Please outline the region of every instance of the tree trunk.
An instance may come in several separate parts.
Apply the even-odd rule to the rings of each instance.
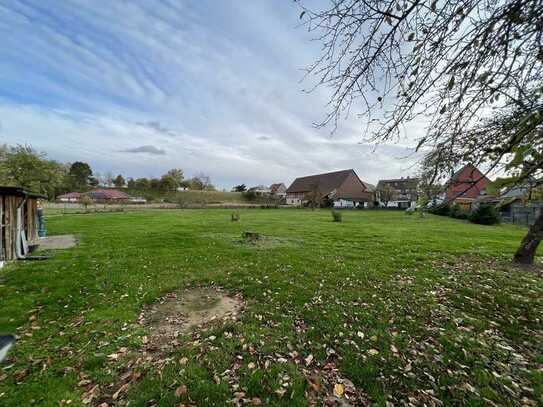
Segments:
[[[533,264],[535,255],[540,242],[543,237],[543,209],[540,209],[535,221],[530,227],[527,234],[523,239],[520,246],[514,256],[513,262],[519,264],[529,265]]]

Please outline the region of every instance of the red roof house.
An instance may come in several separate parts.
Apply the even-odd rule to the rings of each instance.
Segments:
[[[90,191],[85,194],[94,200],[103,201],[116,201],[127,200],[131,197],[124,192],[111,189],[99,189]]]
[[[471,164],[467,164],[453,175],[447,185],[446,195],[446,199],[448,202],[462,204],[469,204],[481,195],[490,182],[490,180],[477,168]]]

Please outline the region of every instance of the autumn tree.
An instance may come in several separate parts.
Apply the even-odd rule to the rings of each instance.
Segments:
[[[322,45],[322,52],[307,72],[317,78],[317,84],[331,87],[330,110],[320,125],[335,124],[353,108],[367,120],[368,141],[389,142],[403,138],[413,143],[413,148],[425,156],[425,162],[431,165],[423,170],[429,177],[428,184],[443,182],[455,168],[470,162],[489,171],[500,171],[506,175],[499,182],[499,187],[506,188],[521,185],[531,178],[543,184],[543,0],[450,0],[445,2],[416,0],[335,0],[324,10],[312,10],[302,5],[301,17]],[[517,263],[531,264],[543,234],[543,213],[541,213],[522,242],[514,258]],[[426,131],[416,140],[411,140],[403,133],[404,125],[417,119],[427,122]]]

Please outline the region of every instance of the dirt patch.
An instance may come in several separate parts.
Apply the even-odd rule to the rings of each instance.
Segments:
[[[39,245],[39,250],[49,250],[68,249],[73,247],[77,245],[78,241],[74,235],[60,235],[56,236],[50,236],[36,240],[35,243]]]
[[[176,292],[170,293],[163,297],[156,303],[148,307],[141,313],[139,322],[150,329],[150,335],[147,339],[149,348],[159,350],[176,345],[178,336],[188,332],[195,328],[212,322],[216,320],[235,319],[242,309],[244,304],[242,298],[238,296],[229,296],[217,288],[194,288]]]

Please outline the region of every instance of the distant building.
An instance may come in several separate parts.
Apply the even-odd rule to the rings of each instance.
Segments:
[[[259,185],[254,187],[248,189],[248,191],[254,192],[257,195],[269,195],[270,193],[270,188],[267,187],[263,185]]]
[[[83,195],[85,195],[96,201],[114,201],[112,202],[121,201],[126,201],[130,199],[130,196],[124,192],[111,189],[98,189],[91,191],[87,192]]]
[[[473,202],[483,195],[486,195],[486,188],[491,181],[477,168],[471,164],[467,164],[455,173],[448,182],[446,188],[446,201],[451,204],[457,204],[469,211]]]
[[[379,202],[380,206],[384,206],[391,207],[405,209],[410,207],[418,200],[417,191],[417,187],[419,182],[419,178],[404,177],[397,179],[379,180],[375,192],[376,200]],[[387,202],[383,195],[383,191],[385,188],[389,188],[393,191],[392,195],[392,199]]]
[[[64,194],[57,196],[57,198],[56,199],[61,202],[78,202],[81,198],[83,194],[82,194],[78,192],[71,192],[69,193]]]
[[[281,198],[285,198],[286,196],[286,187],[284,183],[275,183],[270,186],[270,194]]]
[[[314,175],[297,178],[289,187],[286,191],[286,202],[288,205],[301,206],[305,205],[312,199],[312,195],[318,194],[324,205],[329,205],[338,208],[366,207],[371,206],[373,199],[373,192],[370,186],[362,181],[357,175],[353,169]]]

